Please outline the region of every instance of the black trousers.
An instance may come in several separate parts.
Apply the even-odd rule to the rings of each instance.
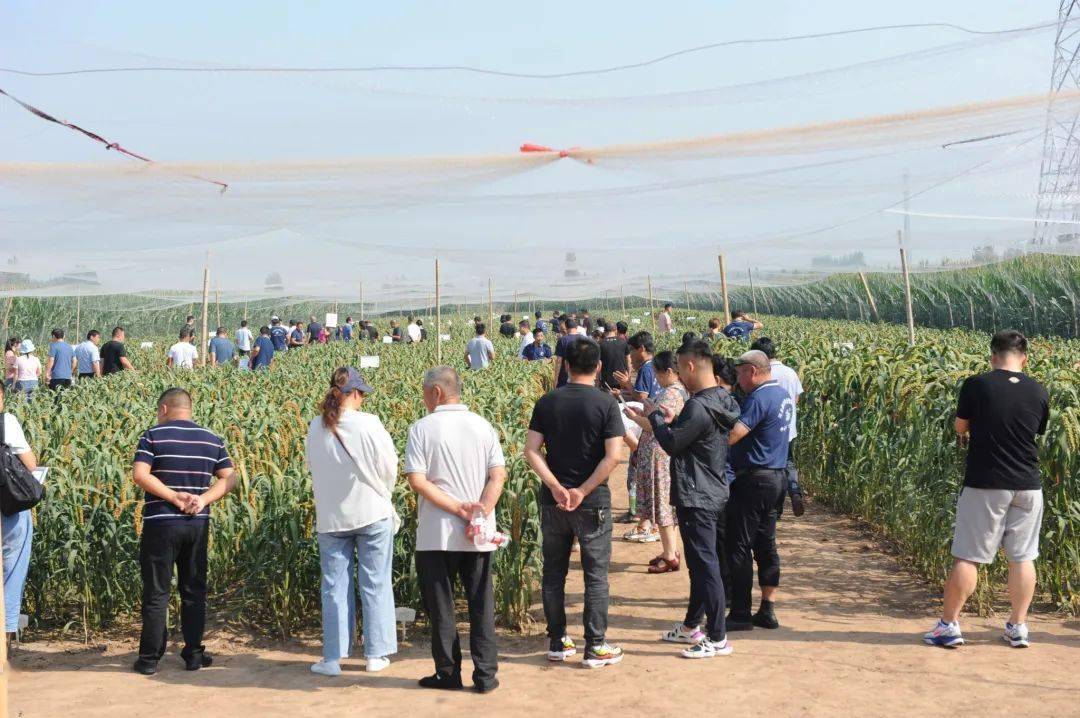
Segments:
[[[70,388],[72,385],[72,379],[59,379],[55,378],[50,380],[48,385],[49,389],[54,390]]]
[[[185,645],[181,653],[185,659],[203,653],[202,641],[205,625],[207,582],[207,551],[209,528],[209,519],[180,520],[145,520],[141,537],[139,557],[143,584],[142,601],[142,629],[138,656],[145,661],[157,662],[164,655],[168,639],[167,614],[174,565],[178,575],[178,585],[181,601],[180,622]]]
[[[777,502],[785,490],[786,469],[752,469],[740,472],[731,487],[731,495],[727,508],[728,522],[727,527],[732,577],[732,593],[731,614],[744,620],[751,613],[754,560],[756,559],[760,586],[778,586],[780,575],[779,557],[776,547]]]
[[[578,537],[585,588],[585,595],[583,619],[587,647],[604,644],[608,620],[609,592],[608,575],[611,557],[612,520],[610,506],[586,508],[580,507],[572,512],[566,512],[555,506],[541,505],[542,551],[543,555],[542,600],[549,638],[558,639],[566,635],[565,584],[569,569],[573,539]]]
[[[455,577],[460,577],[467,601],[470,625],[470,652],[474,667],[473,681],[476,686],[486,688],[493,683],[497,670],[497,647],[494,614],[494,596],[491,571],[492,552],[416,551],[415,560],[424,606],[431,624],[431,648],[437,674],[443,677],[461,674],[462,658],[460,639],[456,624],[453,582]]]
[[[684,626],[698,626],[705,619],[704,630],[710,640],[720,642],[726,637],[725,620],[725,597],[717,548],[717,527],[721,512],[706,509],[676,507],[680,533],[683,540],[684,556],[689,571],[690,583],[690,593]]]
[[[716,525],[716,547],[720,571],[720,576],[724,591],[725,601],[730,602],[732,594],[732,586],[730,556],[730,547],[727,540],[728,504],[718,515]]]

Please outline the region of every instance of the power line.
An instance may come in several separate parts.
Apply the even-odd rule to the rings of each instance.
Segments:
[[[554,79],[607,74],[652,66],[680,57],[726,47],[810,40],[896,30],[929,29],[946,29],[973,35],[1001,35],[1026,32],[1057,26],[1057,21],[1001,30],[979,30],[951,23],[932,22],[874,26],[826,32],[784,36],[730,40],[682,49],[642,61],[606,67],[556,73],[523,73],[466,65],[384,65],[329,67],[255,67],[233,66],[208,67],[188,66],[124,66],[74,69],[55,71],[32,71],[0,66],[0,72],[31,77],[51,77],[98,74],[166,72],[187,73],[365,73],[388,72],[464,72],[522,79]]]

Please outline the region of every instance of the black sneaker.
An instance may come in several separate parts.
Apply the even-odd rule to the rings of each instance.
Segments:
[[[753,630],[754,625],[752,621],[752,617],[748,615],[744,616],[738,616],[734,614],[729,614],[725,621],[726,630],[730,632],[733,631],[748,631]]]
[[[186,670],[191,671],[195,671],[203,668],[210,667],[213,663],[213,658],[202,649],[200,649],[187,655],[182,655],[185,665]]]
[[[157,661],[150,661],[139,658],[133,663],[133,671],[140,674],[149,676],[157,673]]]
[[[752,618],[753,625],[767,629],[775,629],[779,627],[779,623],[774,612],[774,602],[762,600],[759,610]],[[727,630],[731,630],[729,625]]]
[[[445,690],[461,690],[463,686],[460,674],[455,674],[448,676],[443,676],[439,674],[436,674],[419,679],[418,685],[423,688],[427,688]]]
[[[490,693],[498,688],[500,684],[497,678],[493,678],[490,682],[482,685],[480,684],[474,684],[474,688],[475,692],[482,694]]]

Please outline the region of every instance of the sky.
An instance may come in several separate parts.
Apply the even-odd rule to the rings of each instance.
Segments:
[[[1052,33],[1014,39],[979,37],[944,28],[885,30],[839,37],[725,47],[692,53],[644,68],[566,79],[509,78],[455,71],[329,74],[123,73],[34,78],[0,70],[0,89],[157,160],[203,163],[459,155],[513,155],[524,141],[560,148],[609,146],[804,125],[1042,92],[1048,87]],[[40,72],[123,66],[284,67],[467,65],[520,73],[558,73],[637,62],[682,49],[725,41],[818,33],[891,24],[952,23],[980,30],[997,30],[1055,21],[1054,2],[796,2],[579,3],[431,2],[186,2],[181,5],[138,2],[27,2],[5,0],[0,8],[0,68]],[[0,162],[124,162],[85,138],[32,116],[10,101],[0,102]],[[552,168],[506,179],[493,192],[522,194],[597,190],[675,172],[665,167],[584,167],[561,163]],[[31,223],[19,212],[30,205],[0,201],[0,215],[36,232],[52,232],[39,213]],[[821,216],[807,217],[799,226],[826,225],[858,209],[827,211],[829,193],[823,190]],[[603,206],[591,206],[576,226],[587,238],[604,222]],[[957,254],[970,253],[972,227],[930,225],[927,229],[958,232]],[[62,217],[68,208],[62,194],[45,195],[36,206]],[[716,222],[705,210],[697,216],[680,207],[679,226]],[[30,238],[9,227],[0,237],[23,249]],[[268,227],[303,231],[314,223],[310,217]],[[995,224],[986,233],[1008,244],[1014,236]],[[822,248],[798,245],[797,265]],[[389,234],[395,227],[392,216],[370,226]],[[825,188],[827,176],[815,175],[802,181]],[[1030,165],[1021,168],[1020,187],[1032,180]],[[402,223],[399,241],[407,246],[410,224]],[[942,47],[930,58],[909,54]],[[899,190],[900,168],[888,165]],[[911,190],[923,180],[914,169]],[[779,237],[791,224],[777,223]],[[837,250],[850,246],[850,233]]]

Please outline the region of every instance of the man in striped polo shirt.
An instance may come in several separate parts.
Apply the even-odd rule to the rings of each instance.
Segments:
[[[232,490],[237,485],[233,465],[221,438],[193,422],[191,396],[182,388],[170,388],[159,397],[157,405],[157,424],[141,435],[134,459],[133,480],[145,493],[139,562],[143,583],[142,606],[142,629],[138,657],[133,670],[144,675],[153,675],[167,645],[167,613],[174,563],[178,573],[178,586],[181,599],[181,624],[185,645],[181,653],[188,671],[211,665],[212,659],[205,653],[202,641],[205,623],[207,557],[210,505]]]

